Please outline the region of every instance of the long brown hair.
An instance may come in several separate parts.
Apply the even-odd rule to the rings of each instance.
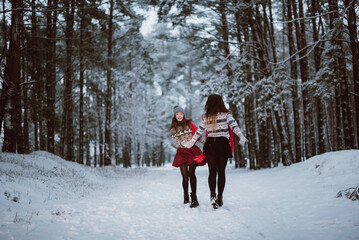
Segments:
[[[191,119],[185,118],[185,114],[183,117],[182,121],[178,122],[180,121],[177,121],[175,113],[174,116],[173,116],[170,128],[170,131],[173,127],[175,130],[178,126],[182,126],[183,130],[187,124],[188,126],[189,124],[189,122],[193,120]]]
[[[225,106],[224,102],[221,96],[216,94],[212,94],[208,96],[205,106],[205,115],[207,119],[207,125],[212,124],[212,129],[215,129],[217,124],[217,122],[216,117],[219,112],[223,112],[225,113],[230,112]]]

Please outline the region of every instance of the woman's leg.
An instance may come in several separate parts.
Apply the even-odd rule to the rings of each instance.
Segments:
[[[192,192],[191,193],[191,203],[190,207],[193,208],[198,207],[196,206],[200,206],[199,205],[196,194],[196,190],[197,180],[195,174],[196,165],[195,164],[191,164],[189,167],[189,175],[191,187]]]
[[[189,202],[188,187],[188,172],[186,164],[182,164],[181,166],[180,164],[180,169],[182,177],[182,183],[184,194],[184,203],[188,203]]]
[[[195,164],[191,164],[189,167],[189,177],[191,188],[191,190],[193,194],[196,194],[196,189],[197,181],[195,173],[196,167],[196,165]]]
[[[225,170],[228,160],[228,158],[219,158],[217,159],[218,173],[218,195],[221,200],[222,198],[222,197],[225,185],[226,180],[225,175]]]
[[[211,194],[211,198],[213,196],[215,196],[216,182],[217,171],[217,166],[215,157],[210,155],[207,155],[206,158],[208,166],[209,172],[208,182]]]

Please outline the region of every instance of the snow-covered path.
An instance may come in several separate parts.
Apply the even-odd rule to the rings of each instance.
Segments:
[[[207,180],[208,173],[207,166],[197,168],[198,196],[200,207],[193,209],[183,203],[180,171],[170,166],[132,170],[137,172],[127,177],[98,178],[94,180],[99,182],[103,181],[102,188],[88,193],[82,198],[72,197],[67,199],[62,195],[56,200],[52,199],[44,202],[20,203],[0,200],[0,239],[87,239],[205,239],[326,239],[359,239],[359,203],[343,198],[335,198],[338,191],[359,184],[358,159],[354,154],[345,154],[346,162],[344,167],[340,167],[332,160],[320,156],[311,163],[306,162],[288,167],[282,167],[257,171],[239,170],[230,165],[227,168],[227,182],[224,194],[224,207],[214,210],[210,207]],[[3,185],[0,190],[12,191],[9,183],[8,190]]]

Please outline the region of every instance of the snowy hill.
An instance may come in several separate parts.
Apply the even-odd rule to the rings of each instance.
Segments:
[[[159,168],[139,168],[127,169],[111,166],[100,168],[91,168],[67,161],[47,152],[35,152],[29,155],[8,154],[0,153],[0,239],[32,239],[36,240],[61,239],[199,239],[306,239],[359,239],[359,202],[337,197],[337,192],[359,185],[359,150],[350,150],[322,154],[292,166],[253,171],[246,169],[235,169],[232,164],[227,167],[226,187],[224,193],[224,206],[214,211],[209,205],[209,191],[207,183],[208,171],[207,166],[197,168],[197,193],[200,206],[194,210],[183,204],[180,171],[169,165]]]

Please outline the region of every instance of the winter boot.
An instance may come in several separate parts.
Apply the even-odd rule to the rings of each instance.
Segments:
[[[191,201],[190,208],[194,208],[198,206],[199,206],[199,205],[196,194],[195,193],[191,193]]]
[[[216,194],[211,193],[211,204],[214,209],[217,209],[218,208],[218,204],[216,200],[218,200],[216,198]]]
[[[223,204],[223,196],[222,195],[218,195],[217,198],[216,202],[220,208]]]
[[[189,202],[189,196],[188,192],[184,192],[184,204],[190,203]]]

